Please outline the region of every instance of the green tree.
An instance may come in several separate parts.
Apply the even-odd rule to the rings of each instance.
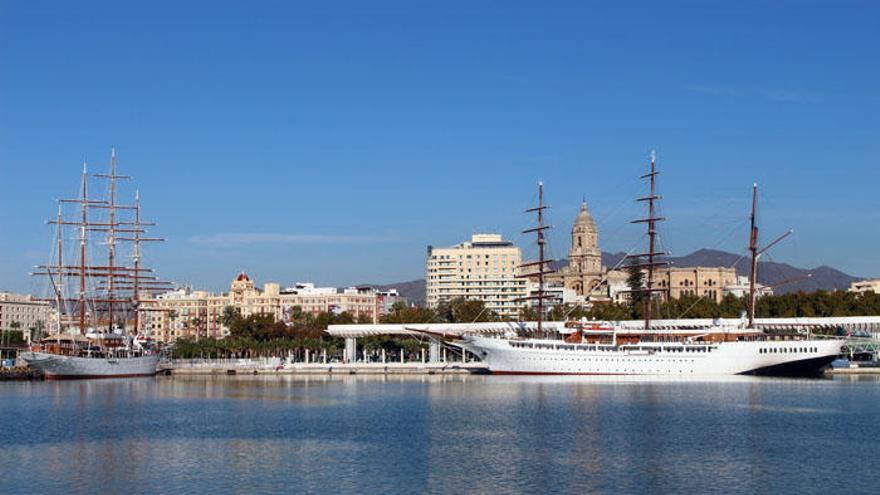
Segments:
[[[480,300],[468,299],[462,297],[458,297],[450,300],[441,302],[438,306],[437,313],[440,318],[445,321],[451,323],[460,323],[483,322],[500,321],[500,319],[494,311],[488,310],[484,302]]]
[[[227,328],[231,328],[235,322],[242,318],[241,313],[239,309],[230,305],[226,305],[223,309],[220,319],[222,325]]]
[[[428,308],[416,307],[412,307],[403,302],[397,302],[392,307],[390,312],[381,318],[382,323],[396,324],[413,323],[432,323],[438,321],[438,316],[436,312]]]
[[[630,262],[626,269],[628,275],[627,280],[627,284],[630,296],[629,302],[632,316],[636,318],[640,316],[645,299],[650,295],[644,289],[645,283],[644,274],[640,265],[641,261],[641,257],[634,257]]]
[[[41,320],[37,320],[33,326],[29,328],[31,342],[41,340],[46,335],[45,328],[45,323]]]

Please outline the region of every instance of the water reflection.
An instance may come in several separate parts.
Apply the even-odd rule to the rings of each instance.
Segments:
[[[779,380],[739,377],[721,380],[668,380],[436,375],[253,376],[249,375],[68,382],[0,383],[3,454],[0,459],[6,492],[118,492],[135,490],[148,493],[193,491],[244,492],[316,491],[440,493],[546,491],[569,492],[737,492],[814,491],[817,486],[833,487],[855,477],[875,486],[879,475],[854,463],[827,462],[828,457],[843,451],[853,458],[869,458],[879,445],[870,432],[880,419],[878,377],[848,376],[825,380]]]

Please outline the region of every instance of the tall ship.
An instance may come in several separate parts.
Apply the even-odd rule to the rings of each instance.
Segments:
[[[51,296],[47,298],[58,314],[52,334],[38,339],[21,356],[29,366],[41,371],[47,379],[101,378],[147,376],[156,374],[160,354],[152,340],[141,332],[138,308],[141,295],[169,288],[169,284],[161,280],[142,264],[142,243],[157,242],[164,239],[147,236],[147,228],[156,224],[141,220],[140,194],[135,191],[133,204],[119,204],[117,196],[117,182],[132,177],[117,174],[116,152],[112,150],[108,173],[90,174],[85,163],[82,170],[79,195],[74,198],[58,200],[57,217],[47,222],[56,226],[52,260],[49,264],[39,265],[33,274],[47,279]],[[90,196],[90,179],[105,181],[105,196],[100,199]],[[74,246],[67,246],[64,241],[75,239]]]
[[[537,293],[527,298],[536,301],[537,319],[534,330],[511,332],[501,336],[465,335],[454,338],[451,342],[480,357],[494,374],[571,375],[650,375],[674,377],[747,374],[762,375],[805,376],[818,374],[841,354],[841,340],[815,338],[808,333],[771,333],[754,325],[758,261],[761,254],[787,236],[789,232],[763,247],[758,245],[757,204],[757,185],[753,185],[749,249],[751,261],[747,315],[736,325],[718,323],[710,326],[674,327],[653,324],[652,311],[655,302],[663,297],[668,288],[655,286],[655,269],[665,264],[664,253],[656,251],[657,223],[665,220],[657,215],[656,202],[661,198],[656,192],[656,157],[652,152],[649,171],[640,177],[648,182],[648,195],[637,200],[647,204],[648,216],[633,222],[647,224],[648,248],[646,252],[629,256],[631,268],[645,273],[646,283],[630,289],[630,297],[643,304],[644,323],[639,329],[617,322],[575,321],[545,326],[545,301],[551,297],[545,290],[545,280],[551,260],[545,258],[545,231],[550,228],[544,221],[543,183],[538,184],[538,205],[525,211],[537,214],[537,225],[523,232],[537,234],[538,260],[525,263],[520,267],[529,271],[526,276],[537,279]]]

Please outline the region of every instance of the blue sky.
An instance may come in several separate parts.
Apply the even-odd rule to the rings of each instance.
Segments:
[[[134,175],[148,216],[160,222],[155,231],[170,241],[149,248],[147,258],[166,278],[212,289],[224,288],[239,269],[248,270],[259,282],[310,280],[325,284],[402,281],[423,276],[426,245],[453,245],[476,231],[498,231],[534,253],[520,230],[530,222],[520,211],[534,200],[537,180],[544,180],[552,212],[554,255],[564,256],[571,222],[584,196],[599,223],[602,248],[625,252],[641,240],[641,229],[627,222],[640,214],[632,199],[644,190],[637,178],[652,148],[658,151],[665,216],[664,243],[676,255],[707,246],[741,253],[747,241],[746,222],[751,182],[761,183],[761,220],[765,239],[792,226],[796,236],[771,253],[774,260],[802,266],[830,265],[860,276],[880,276],[880,196],[877,192],[880,156],[880,8],[873,2],[713,2],[628,3],[626,9],[617,2],[420,2],[393,2],[89,2],[0,2],[0,289],[35,291],[44,286],[26,274],[48,256],[53,232],[41,222],[54,213],[53,199],[76,193],[82,160],[97,172],[107,167],[111,145],[118,149],[120,171]]]

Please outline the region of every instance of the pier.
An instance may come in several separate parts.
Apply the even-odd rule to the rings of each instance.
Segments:
[[[373,375],[392,374],[465,374],[488,373],[487,365],[479,361],[419,362],[363,362],[343,363],[339,362],[285,363],[279,358],[263,358],[259,359],[174,360],[166,374],[177,375],[226,375],[249,374],[287,375],[306,374],[369,374]]]
[[[27,380],[42,380],[44,377],[42,373],[34,369],[23,367],[13,367],[11,368],[0,368],[0,381]]]

